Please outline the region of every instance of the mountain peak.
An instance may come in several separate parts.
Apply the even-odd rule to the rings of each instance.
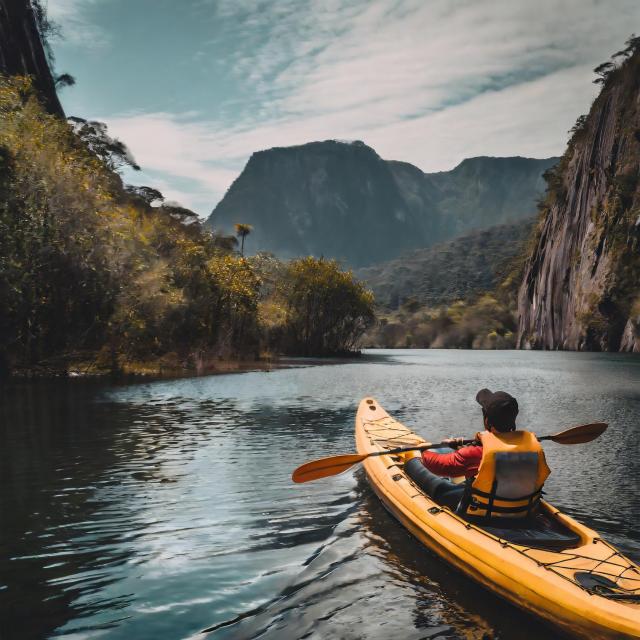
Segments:
[[[451,171],[426,174],[410,163],[383,160],[376,151],[361,141],[326,140],[285,147],[275,147],[254,153],[240,175],[214,210],[208,224],[229,233],[236,222],[246,222],[254,227],[247,244],[248,252],[270,251],[284,258],[305,255],[334,257],[356,267],[388,260],[406,250],[426,247],[472,229],[479,229],[531,215],[535,212],[535,202],[544,189],[542,174],[556,159],[538,160],[522,158],[470,158]]]

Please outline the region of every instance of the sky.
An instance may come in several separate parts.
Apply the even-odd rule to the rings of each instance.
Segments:
[[[426,172],[450,170],[465,158],[481,155],[547,157],[563,153],[568,131],[580,114],[586,113],[598,89],[592,69],[620,49],[632,32],[640,33],[640,0],[47,0],[49,16],[59,25],[61,35],[52,41],[56,73],[71,73],[78,84],[62,89],[60,96],[67,114],[106,122],[111,134],[126,142],[143,171],[125,175],[127,181],[159,188],[166,197],[207,216],[255,151],[325,139],[363,140],[384,158],[411,162]]]

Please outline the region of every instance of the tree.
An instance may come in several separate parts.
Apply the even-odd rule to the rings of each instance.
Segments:
[[[162,203],[165,199],[163,195],[159,190],[146,186],[125,185],[125,191],[135,198],[142,200],[147,206],[151,207],[154,202]]]
[[[101,124],[76,122],[90,132],[89,143],[83,142],[65,120],[45,112],[30,79],[18,76],[7,78],[0,75],[0,372],[50,362],[54,367],[83,365],[134,370],[140,366],[198,366],[224,357],[255,356],[259,351],[258,305],[261,280],[250,262],[236,254],[236,238],[220,236],[203,229],[195,212],[170,202],[151,208],[151,204],[162,200],[162,193],[149,187],[126,187],[110,167],[118,163],[110,153]]]
[[[111,137],[108,133],[106,124],[98,121],[88,121],[82,118],[71,116],[68,120],[77,136],[81,139],[91,152],[101,159],[109,170],[118,171],[126,165],[137,171],[141,168],[136,162],[131,152],[124,143],[116,138]]]
[[[251,232],[253,228],[251,225],[242,223],[236,223],[234,226],[237,235],[241,240],[241,255],[244,256],[244,245],[245,239]]]
[[[572,128],[567,132],[572,135],[584,129],[587,123],[588,116],[584,114],[578,117],[575,123]]]
[[[348,353],[353,351],[363,333],[374,322],[373,295],[363,284],[354,278],[352,272],[341,270],[336,261],[308,257],[292,261],[287,267],[282,291],[283,305],[286,309],[284,333],[285,338],[284,351],[307,356],[322,356]]]
[[[599,77],[592,81],[597,84],[600,83],[605,83],[609,76],[615,69],[614,63],[610,62],[606,62],[596,66],[593,70]]]
[[[55,86],[57,90],[69,86],[75,86],[76,82],[75,78],[71,75],[67,73],[63,73],[55,77]]]

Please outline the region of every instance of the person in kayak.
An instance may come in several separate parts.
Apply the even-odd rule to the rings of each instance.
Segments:
[[[479,433],[480,445],[462,446],[462,437],[445,441],[454,451],[446,454],[425,450],[420,458],[416,457],[404,464],[406,471],[437,503],[471,515],[478,515],[487,519],[493,516],[506,517],[528,515],[536,505],[542,485],[548,474],[543,452],[534,435],[527,432],[516,432],[516,420],[519,410],[516,398],[503,391],[492,392],[485,388],[476,394],[476,400],[482,408],[485,433]],[[485,450],[482,445],[487,438],[492,455],[491,463],[486,465],[481,484],[487,491],[483,491],[476,487],[478,474]],[[502,474],[501,486],[511,497],[496,497],[497,478]],[[495,455],[499,462],[504,454],[500,449],[509,449],[508,465],[496,464]],[[467,483],[455,484],[447,478],[462,476],[467,479]],[[512,450],[520,457],[513,458]],[[505,446],[505,439],[512,443]],[[513,469],[515,460],[516,464],[515,475]],[[509,493],[509,481],[512,486]]]

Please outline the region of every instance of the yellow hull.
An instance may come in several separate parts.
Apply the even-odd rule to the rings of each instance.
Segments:
[[[588,572],[614,581],[620,590],[640,596],[640,568],[619,553],[596,533],[543,502],[543,507],[549,515],[580,536],[580,544],[572,548],[556,551],[529,548],[501,540],[433,502],[403,471],[401,457],[388,455],[367,458],[363,463],[370,485],[391,513],[424,545],[455,567],[503,598],[574,636],[591,640],[604,640],[640,638],[640,601],[616,600],[587,591],[574,578],[575,572]],[[388,415],[373,398],[365,398],[360,404],[356,418],[355,436],[358,454],[364,454],[422,442],[421,438]]]

